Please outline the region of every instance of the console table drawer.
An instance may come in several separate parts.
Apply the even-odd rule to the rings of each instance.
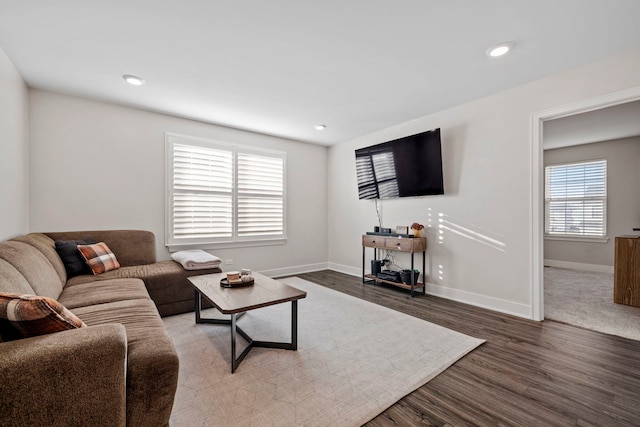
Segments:
[[[390,237],[374,235],[362,235],[362,246],[383,249],[405,252],[421,252],[426,250],[426,238],[410,238]]]
[[[387,249],[406,252],[412,252],[414,247],[413,239],[409,238],[410,239],[387,238],[385,244],[385,248]]]
[[[384,248],[385,246],[385,237],[369,235],[363,235],[362,238],[362,245],[368,247],[380,248]]]

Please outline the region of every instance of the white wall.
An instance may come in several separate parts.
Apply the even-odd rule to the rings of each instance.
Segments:
[[[544,130],[543,148],[546,150],[566,147],[583,144],[621,139],[640,135],[640,101],[633,101],[585,112],[543,122]]]
[[[610,239],[606,242],[584,242],[544,239],[544,257],[547,265],[562,266],[561,262],[591,265],[595,271],[613,270],[615,236],[634,234],[633,227],[640,227],[640,166],[640,137],[635,137],[549,150],[544,151],[544,165],[548,165],[590,160],[607,159],[607,237]],[[612,269],[604,269],[599,266],[610,266]],[[568,268],[572,264],[565,264]]]
[[[9,238],[28,232],[29,211],[28,198],[28,136],[27,132],[28,116],[28,90],[25,83],[3,50],[0,47],[0,241]]]
[[[427,224],[428,250],[427,278],[428,292],[525,317],[532,317],[532,245],[531,232],[532,198],[531,164],[532,158],[531,135],[531,115],[535,112],[640,85],[640,48],[586,65],[541,80],[418,119],[331,147],[329,154],[329,266],[342,271],[357,274],[361,271],[361,235],[376,224],[374,202],[358,200],[355,174],[354,149],[438,127],[442,129],[443,154],[446,196],[382,200],[383,226],[388,227],[416,222]]]
[[[165,131],[278,150],[287,152],[288,238],[286,245],[210,251],[224,259],[234,259],[234,265],[224,266],[225,270],[245,268],[277,274],[327,267],[327,148],[319,146],[232,129],[149,112],[32,89],[30,93],[31,193],[30,231],[43,231],[134,228],[153,231],[156,235],[158,259],[168,259],[169,254],[164,245],[164,175]]]

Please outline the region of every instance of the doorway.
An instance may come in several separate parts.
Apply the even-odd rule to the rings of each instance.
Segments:
[[[543,166],[544,134],[543,130],[545,122],[596,111],[640,100],[640,86],[617,92],[575,103],[539,112],[532,115],[531,130],[532,164],[531,171],[532,193],[531,239],[532,243],[531,283],[532,301],[532,309],[531,318],[540,321],[544,319],[544,243],[543,239],[544,233],[544,179]]]

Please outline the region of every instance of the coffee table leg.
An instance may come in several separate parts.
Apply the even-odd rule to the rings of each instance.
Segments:
[[[291,317],[292,315],[291,334],[291,350],[297,350],[297,300],[293,300],[295,301],[292,301],[292,305],[291,310],[292,308]]]
[[[232,367],[231,372],[234,373],[239,363],[236,358],[236,335],[237,337],[236,320],[237,322],[236,314],[231,314],[231,357]]]
[[[200,293],[197,289],[195,292],[195,322],[200,324],[201,320],[201,295]]]

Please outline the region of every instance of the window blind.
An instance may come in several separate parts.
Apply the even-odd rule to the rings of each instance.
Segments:
[[[233,187],[233,152],[221,150],[178,144],[173,144],[173,235],[175,239],[193,239],[231,237],[233,230],[232,199]]]
[[[210,144],[199,140],[192,142],[187,138],[167,136],[167,152],[168,196],[167,216],[168,246],[216,242],[234,242],[285,238],[285,153],[248,149],[232,146]]]
[[[589,237],[606,237],[606,202],[607,198],[606,181],[606,160],[593,161],[559,165],[553,165],[545,167],[545,234],[550,235],[580,236]]]
[[[284,231],[284,157],[273,157],[239,152],[238,157],[238,189],[237,193],[238,199],[237,205],[238,237],[257,236],[282,235]]]

